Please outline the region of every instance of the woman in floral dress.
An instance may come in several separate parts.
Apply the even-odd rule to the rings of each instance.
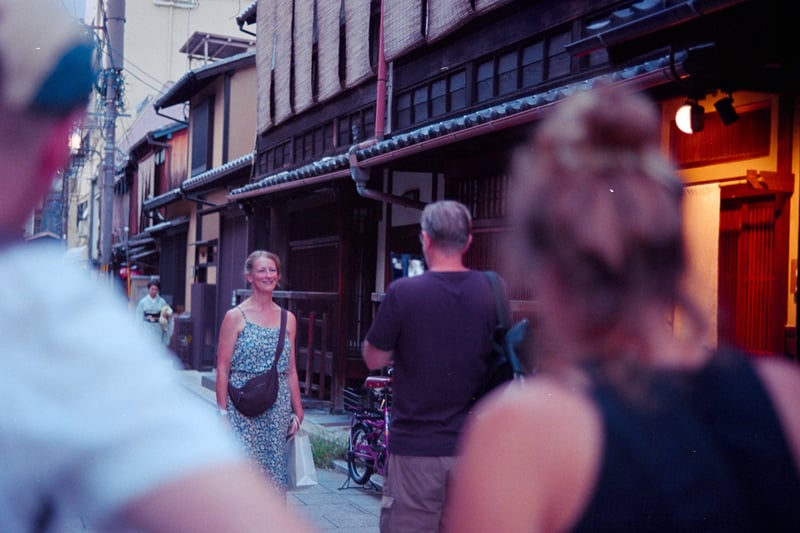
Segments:
[[[304,418],[295,361],[296,316],[288,312],[284,346],[278,361],[279,389],[276,403],[265,412],[255,417],[245,416],[236,409],[228,394],[229,384],[239,387],[252,377],[269,369],[274,363],[280,328],[281,308],[271,299],[280,277],[280,261],[277,255],[264,251],[255,251],[246,259],[245,276],[252,289],[251,295],[243,302],[226,313],[221,326],[218,343],[216,392],[218,408],[223,416],[228,416],[232,428],[253,458],[271,478],[279,490],[285,493],[287,482],[287,465],[284,450],[286,439],[297,431]]]

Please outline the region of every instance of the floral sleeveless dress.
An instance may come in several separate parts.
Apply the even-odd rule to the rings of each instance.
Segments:
[[[271,478],[277,489],[284,493],[288,482],[287,473],[287,464],[284,447],[292,414],[287,376],[289,371],[291,351],[289,339],[287,334],[283,350],[278,361],[279,389],[277,399],[274,405],[264,413],[256,417],[248,417],[238,412],[228,396],[227,405],[231,426],[250,455]],[[265,327],[249,322],[241,308],[246,324],[236,341],[231,362],[229,382],[238,388],[252,377],[269,369],[273,363],[279,335],[279,327]]]

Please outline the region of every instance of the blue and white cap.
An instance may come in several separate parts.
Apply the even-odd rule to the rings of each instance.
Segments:
[[[0,102],[8,108],[48,115],[65,115],[85,104],[91,91],[95,75],[93,46],[88,29],[70,18],[61,6],[57,5],[51,0],[0,0]]]

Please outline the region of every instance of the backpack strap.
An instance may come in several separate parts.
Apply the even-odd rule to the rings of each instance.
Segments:
[[[500,344],[512,369],[515,378],[522,378],[526,372],[516,352],[517,345],[521,344],[527,334],[528,326],[528,320],[523,320],[512,326],[510,316],[510,304],[504,285],[496,271],[484,271],[491,285],[497,312],[497,324],[492,341]]]
[[[508,304],[508,299],[503,286],[497,273],[493,271],[483,271],[489,280],[494,297],[497,315],[497,327],[502,329],[503,331],[507,330],[510,324]]]

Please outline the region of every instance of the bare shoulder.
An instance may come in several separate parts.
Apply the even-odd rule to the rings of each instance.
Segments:
[[[762,358],[755,361],[755,367],[770,395],[795,458],[795,462],[800,472],[800,366],[787,360],[776,358]]]
[[[230,309],[225,313],[221,327],[224,328],[229,328],[233,330],[238,331],[243,328],[246,321],[241,309],[237,306]]]
[[[464,466],[462,483],[489,484],[490,470],[507,473],[482,495],[469,488],[462,490],[460,510],[468,513],[463,526],[480,524],[481,517],[471,514],[470,508],[480,509],[480,498],[498,499],[490,504],[503,507],[509,502],[515,502],[517,510],[506,514],[505,518],[492,517],[493,520],[506,520],[500,529],[505,531],[530,530],[553,531],[566,529],[579,517],[591,495],[599,469],[602,445],[602,425],[600,415],[584,393],[543,376],[539,376],[522,386],[514,385],[487,398],[479,407],[467,427],[462,447]],[[487,453],[491,455],[491,468],[486,463]]]
[[[513,384],[504,390],[494,393],[481,402],[474,417],[475,423],[491,424],[491,420],[500,419],[520,424],[519,429],[536,431],[544,425],[553,425],[557,431],[569,431],[574,427],[584,423],[589,423],[596,415],[595,409],[584,393],[575,389],[571,389],[558,381],[541,376],[520,385]],[[567,420],[574,420],[576,424],[564,424],[565,416]]]
[[[230,319],[238,317],[244,320],[243,311],[240,306],[236,306],[229,309],[225,314],[225,318]]]
[[[297,321],[296,316],[292,312],[287,310],[287,330],[290,336],[294,336],[297,330]]]

